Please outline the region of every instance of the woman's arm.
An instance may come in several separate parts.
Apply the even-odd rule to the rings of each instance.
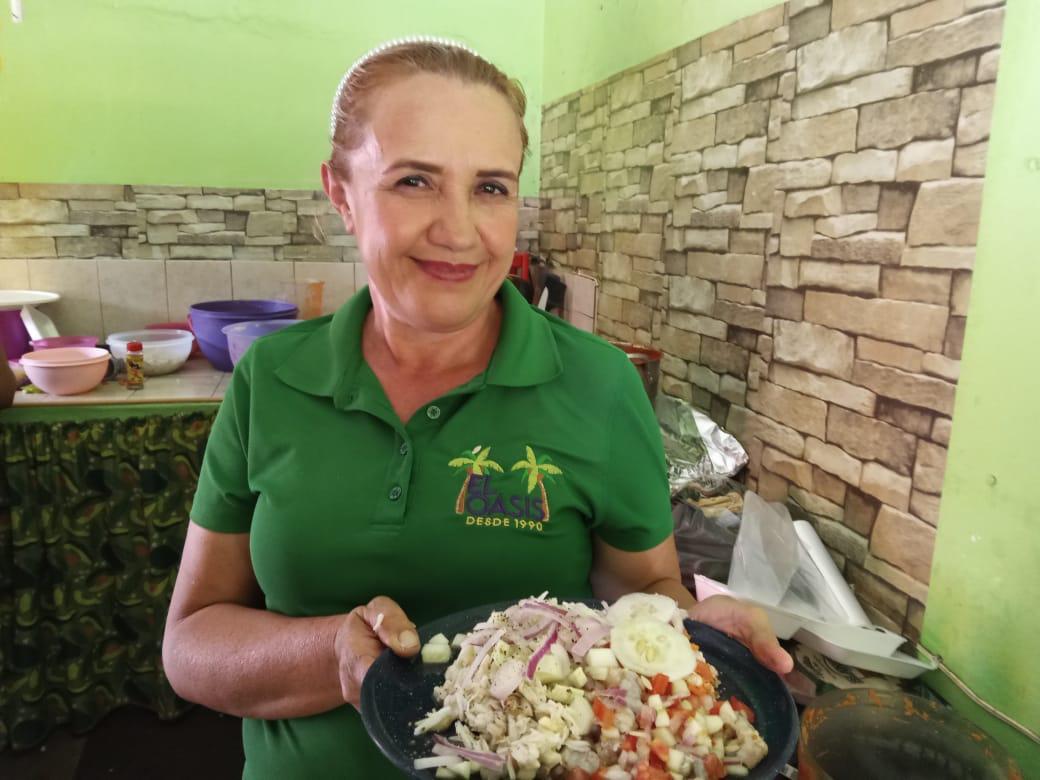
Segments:
[[[660,593],[672,597],[687,611],[691,618],[712,626],[732,636],[749,648],[762,664],[781,674],[789,672],[793,667],[793,661],[788,653],[780,646],[763,610],[726,596],[715,596],[698,602],[682,583],[674,537],[670,535],[654,548],[639,552],[629,552],[611,546],[594,534],[593,566],[590,579],[596,597],[610,601],[630,592]]]
[[[174,690],[184,698],[239,717],[275,719],[315,715],[349,702],[357,705],[363,675],[385,645],[402,655],[413,655],[419,648],[413,625],[393,601],[381,597],[344,615],[309,618],[288,617],[265,610],[251,564],[248,535],[211,532],[191,522],[167,621],[162,653],[165,672]],[[380,612],[385,616],[377,634],[370,629]]]

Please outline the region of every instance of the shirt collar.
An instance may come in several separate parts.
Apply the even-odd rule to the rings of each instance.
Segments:
[[[371,307],[370,291],[366,285],[329,318],[307,335],[290,357],[275,370],[276,377],[288,385],[312,395],[331,397],[338,408],[347,408],[356,391],[359,370],[362,366],[361,337],[364,322]],[[517,387],[534,386],[551,380],[562,374],[562,363],[548,316],[537,311],[526,301],[513,284],[506,281],[496,296],[503,308],[500,336],[486,373],[486,384]]]

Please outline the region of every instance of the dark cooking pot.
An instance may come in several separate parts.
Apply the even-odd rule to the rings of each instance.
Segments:
[[[1022,780],[1022,773],[1007,751],[973,723],[940,703],[899,692],[857,688],[829,692],[815,699],[803,713],[798,751],[800,780],[952,780],[959,777],[965,780]]]

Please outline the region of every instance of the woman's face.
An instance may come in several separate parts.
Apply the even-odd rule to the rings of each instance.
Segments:
[[[430,74],[420,74],[390,82],[367,101],[368,122],[361,145],[347,154],[348,180],[339,179],[326,167],[322,170],[327,193],[342,215],[348,231],[356,235],[367,273],[374,303],[399,322],[428,332],[447,333],[463,328],[486,313],[511,264],[518,223],[518,178],[523,145],[517,119],[507,100],[492,88]]]

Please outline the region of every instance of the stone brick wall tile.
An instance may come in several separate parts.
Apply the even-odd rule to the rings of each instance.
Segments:
[[[758,13],[741,19],[725,27],[703,36],[702,40],[702,52],[706,54],[722,49],[727,49],[740,42],[781,26],[784,21],[784,5],[778,5],[766,9]]]
[[[981,207],[982,183],[979,179],[952,179],[943,181],[924,182],[920,187],[911,216],[908,231],[908,245],[913,246],[928,244],[939,244],[959,246],[974,246],[977,240]]]
[[[910,510],[912,514],[936,528],[939,522],[940,506],[940,496],[913,490],[910,501]]]
[[[872,555],[868,554],[863,566],[873,574],[892,585],[898,590],[909,595],[922,603],[927,600],[928,590],[927,583],[919,581],[901,570]]]
[[[906,65],[919,65],[940,60],[947,60],[970,51],[996,46],[1000,43],[1004,19],[1004,8],[1001,7],[965,16],[947,24],[936,26],[918,33],[907,35],[891,42],[887,50],[886,67],[896,67]],[[854,2],[854,0],[843,0],[843,2]]]
[[[988,138],[994,98],[995,84],[984,84],[979,86],[964,89],[962,93],[960,114],[958,120],[956,137],[958,145],[970,145]]]
[[[871,22],[841,30],[834,25],[836,31],[821,39],[812,42],[797,50],[798,91],[809,91],[832,83],[844,81],[854,77],[884,69],[887,49],[887,25],[882,22]]]
[[[915,489],[937,494],[941,492],[943,477],[946,467],[947,451],[945,447],[925,441],[919,442],[913,475]]]
[[[21,199],[0,201],[0,225],[10,225],[43,224],[69,221],[70,217],[68,205],[62,201],[23,197]],[[20,185],[24,188],[31,185]]]
[[[856,360],[853,378],[856,383],[868,388],[882,396],[895,399],[914,406],[930,409],[946,415],[952,414],[953,409],[955,385],[940,379],[912,373],[870,362]]]
[[[856,185],[844,185],[842,188],[844,211],[850,214],[861,212],[878,212],[881,189],[878,184],[858,184]],[[906,211],[906,217],[901,227],[894,227],[882,225],[880,213],[878,213],[877,229],[904,229],[909,219],[910,205]]]
[[[836,183],[857,183],[894,181],[897,175],[898,153],[894,151],[887,151],[872,149],[868,149],[855,153],[849,153],[838,155],[834,161],[832,180]]]
[[[901,98],[865,105],[860,109],[857,141],[859,148],[871,147],[883,149],[893,149],[918,139],[933,139],[953,136],[959,114],[959,93],[955,88],[941,91],[917,93]]]
[[[981,55],[976,76],[978,82],[982,82],[995,81],[999,65],[1000,55],[999,49],[993,49]]]
[[[682,99],[686,101],[716,91],[729,83],[730,73],[732,69],[732,52],[728,50],[710,52],[705,51],[702,56],[682,69]]]
[[[940,343],[945,340],[948,315],[948,308],[922,303],[859,298],[840,294],[810,290],[806,292],[805,319],[818,324],[847,331],[853,333],[915,346],[925,350],[938,351]]]
[[[766,293],[765,311],[770,317],[801,322],[804,303],[804,294],[799,291],[776,287],[768,287]]]
[[[890,33],[893,40],[907,34],[920,31],[957,18],[964,13],[964,0],[932,0],[922,5],[893,14],[890,20]]]
[[[896,367],[912,372],[918,372],[922,370],[924,351],[917,349],[861,336],[857,340],[856,355],[859,359]]]
[[[903,403],[897,400],[885,397],[879,397],[877,405],[877,410],[875,415],[878,419],[896,426],[919,437],[928,437],[935,414],[926,410]]]
[[[780,254],[784,256],[796,257],[805,256],[811,253],[814,234],[814,221],[811,217],[800,219],[784,219],[781,226],[780,241]]]
[[[862,460],[877,460],[903,475],[910,474],[916,450],[916,438],[886,423],[854,413],[836,405],[831,405],[828,410],[827,429],[827,442],[843,448],[851,455]]]
[[[869,538],[881,504],[874,499],[855,489],[848,488],[844,504],[845,512],[844,521],[847,526],[864,537]],[[858,483],[859,475],[857,471],[856,483]]]
[[[901,631],[909,603],[908,596],[855,563],[850,562],[846,568],[845,574],[858,600],[874,607],[893,622],[896,631]]]
[[[958,147],[955,151],[952,171],[952,175],[959,177],[980,177],[984,175],[989,142],[982,142],[969,146]]]
[[[735,404],[730,407],[725,426],[740,442],[749,441],[753,438],[757,438],[797,458],[801,458],[805,450],[805,438],[793,429],[776,421],[758,414],[746,407]]]
[[[705,336],[702,340],[701,347],[701,360],[703,364],[720,373],[730,373],[738,377],[746,377],[749,358],[748,351],[726,341],[719,340]]]
[[[912,268],[884,268],[881,277],[881,293],[884,298],[946,305],[950,299],[952,280],[952,272],[942,270],[923,270]]]
[[[702,316],[672,309],[668,314],[668,322],[676,328],[723,341],[728,337],[728,328],[726,323],[706,316]]]
[[[774,44],[774,36],[775,30],[769,30],[734,46],[734,60],[737,61],[747,59],[763,53],[770,49]]]
[[[876,394],[869,390],[836,378],[813,373],[778,362],[774,362],[769,372],[773,382],[781,386],[824,401],[839,405],[867,416],[875,414]]]
[[[911,479],[896,473],[875,462],[864,464],[859,488],[863,493],[875,497],[881,502],[904,512],[908,511],[910,503],[911,485]]]
[[[761,463],[764,468],[809,491],[813,491],[813,469],[812,465],[766,445],[762,450]]]
[[[920,582],[928,583],[930,579],[931,564],[935,538],[935,529],[929,525],[910,515],[886,506],[882,506],[871,535],[870,546],[870,553],[902,570]]]
[[[791,17],[789,23],[789,33],[788,44],[790,48],[795,49],[806,44],[824,37],[830,33],[831,7],[827,4],[819,4],[814,8],[797,14],[792,6],[791,10]]]
[[[832,25],[835,29],[839,29],[873,19],[886,17],[899,10],[918,4],[922,0],[872,0],[868,3],[857,0],[833,0]]]
[[[821,439],[825,436],[827,413],[827,405],[818,399],[793,391],[771,382],[762,381],[757,391],[748,394],[747,404],[751,409],[794,429]]]
[[[53,258],[57,257],[55,241],[54,237],[28,237],[26,238],[0,238],[0,258]]]
[[[856,136],[859,117],[857,110],[850,109],[832,114],[800,120],[793,120],[783,125],[779,138],[767,146],[767,160],[772,162],[823,157],[856,150]]]
[[[782,46],[755,57],[734,63],[731,73],[731,83],[745,83],[756,82],[787,70],[791,70],[795,67],[796,56],[794,51],[789,51]]]
[[[950,179],[953,170],[954,138],[937,141],[921,141],[913,142],[902,148],[899,153],[898,169],[895,178],[900,181],[923,181],[939,179]]]

